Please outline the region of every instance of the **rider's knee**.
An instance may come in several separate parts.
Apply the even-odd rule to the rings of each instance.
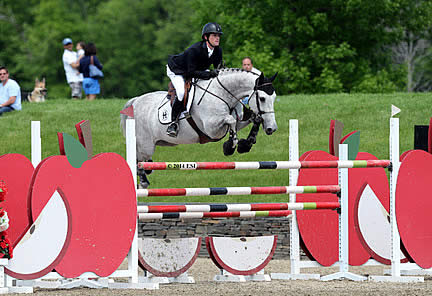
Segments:
[[[184,91],[181,92],[177,91],[177,98],[179,101],[183,101],[184,95]]]

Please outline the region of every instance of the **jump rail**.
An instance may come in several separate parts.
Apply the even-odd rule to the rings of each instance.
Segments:
[[[139,221],[155,220],[168,219],[181,219],[210,218],[233,217],[247,218],[260,217],[288,217],[292,214],[292,210],[279,210],[275,211],[248,211],[226,212],[186,212],[164,213],[139,213],[138,216]]]
[[[340,207],[340,202],[305,202],[303,203],[274,203],[252,204],[223,204],[201,205],[164,205],[142,206],[138,206],[137,213],[165,213],[188,212],[232,212],[255,211],[269,211],[292,210],[305,210],[328,209],[336,209]]]
[[[339,185],[321,185],[317,186],[286,186],[264,187],[225,187],[203,188],[174,188],[152,189],[137,189],[137,197],[158,196],[200,196],[223,195],[246,195],[269,194],[289,194],[294,193],[298,194],[305,193],[336,193],[340,192],[341,188]]]
[[[354,160],[340,161],[334,160],[336,161],[272,161],[250,162],[138,162],[138,167],[147,170],[232,170],[261,169],[289,169],[312,168],[354,168],[377,167],[381,167],[385,168],[390,166],[391,162],[388,160]]]

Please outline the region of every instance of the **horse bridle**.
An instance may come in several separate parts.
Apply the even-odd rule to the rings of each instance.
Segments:
[[[260,106],[258,92],[259,88],[267,85],[271,85],[271,82],[267,82],[260,85],[256,85],[253,92],[249,97],[249,102],[255,93],[255,97],[258,113],[255,113],[250,107],[243,103],[241,99],[238,98],[229,91],[221,82],[217,75],[216,80],[222,88],[234,98],[238,103],[242,104],[246,111],[244,112],[251,114],[251,119],[255,124],[259,124],[263,122],[262,115],[268,113],[274,113],[274,111],[263,111]],[[228,103],[221,97],[207,90],[214,79],[211,79],[209,83],[205,89],[199,85],[195,82],[192,82],[193,85],[205,91],[204,92],[200,99],[198,103],[199,105],[206,92],[214,96],[219,99],[227,105],[231,111],[235,108],[230,108]],[[256,73],[252,73],[256,75]]]

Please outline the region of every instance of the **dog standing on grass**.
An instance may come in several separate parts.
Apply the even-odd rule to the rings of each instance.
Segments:
[[[27,98],[29,102],[44,102],[47,94],[47,91],[45,82],[45,78],[42,79],[42,81],[38,81],[40,80],[37,78],[35,80],[35,86],[33,91],[29,94],[28,94]]]

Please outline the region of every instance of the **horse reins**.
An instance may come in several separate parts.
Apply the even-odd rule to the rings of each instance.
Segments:
[[[256,103],[258,111],[257,115],[250,107],[243,103],[241,99],[238,98],[229,91],[221,82],[217,75],[216,79],[220,86],[229,94],[239,103],[246,109],[245,113],[251,113],[252,120],[256,123],[261,123],[263,120],[261,115],[268,113],[274,113],[274,111],[262,111],[260,107],[258,93],[258,88],[268,85],[272,85],[271,81],[254,87],[254,91],[252,93],[249,97],[250,99],[255,93]],[[214,96],[219,99],[227,105],[230,110],[235,108],[230,108],[229,104],[221,97],[215,94],[208,90],[209,87],[213,80],[212,78],[206,88],[202,87],[195,82],[192,82],[192,84],[199,88],[203,90],[204,92],[198,103],[199,105],[205,94],[208,93]],[[258,74],[251,72],[256,75]]]

